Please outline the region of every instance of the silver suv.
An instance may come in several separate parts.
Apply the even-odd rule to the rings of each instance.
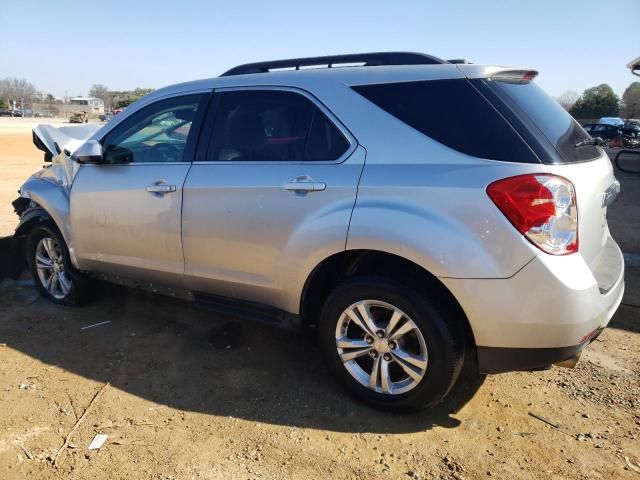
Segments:
[[[605,328],[624,295],[623,258],[607,227],[606,212],[619,190],[609,159],[595,140],[534,83],[535,70],[470,64],[411,53],[377,53],[266,62],[239,66],[217,78],[175,85],[152,92],[103,127],[35,127],[34,142],[52,164],[29,178],[14,205],[21,218],[14,244],[23,250],[40,293],[57,303],[80,305],[90,294],[93,277],[188,299],[207,307],[289,327],[313,327],[330,369],[352,394],[378,407],[403,411],[432,406],[444,398],[458,379],[463,366],[472,366],[479,374],[538,369],[575,363],[582,349]]]

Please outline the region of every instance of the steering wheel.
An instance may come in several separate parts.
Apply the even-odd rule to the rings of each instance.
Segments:
[[[169,162],[178,162],[182,161],[182,151],[175,146],[170,144],[161,143],[152,146],[149,153],[149,161],[156,162],[154,161]]]

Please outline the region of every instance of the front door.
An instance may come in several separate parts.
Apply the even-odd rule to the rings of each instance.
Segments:
[[[203,141],[208,144],[204,158],[194,163],[185,183],[183,213],[183,241],[185,256],[185,283],[193,290],[244,299],[275,306],[284,310],[295,311],[297,306],[289,293],[300,283],[300,273],[331,254],[344,249],[350,217],[355,201],[358,181],[364,164],[364,151],[346,129],[340,125],[327,109],[308,94],[294,89],[276,88],[241,88],[216,91],[211,131],[203,130]]]
[[[134,279],[177,285],[181,280],[184,267],[181,238],[181,215],[183,186],[193,158],[194,146],[198,128],[198,109],[206,94],[190,94],[160,100],[145,107],[130,116],[105,135],[102,140],[104,163],[99,165],[81,165],[71,189],[71,216],[72,246],[80,268],[122,275]]]

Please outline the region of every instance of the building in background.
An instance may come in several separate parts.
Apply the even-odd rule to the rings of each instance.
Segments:
[[[70,99],[70,105],[76,105],[83,106],[87,113],[104,113],[104,102],[102,99],[93,97],[75,97]]]

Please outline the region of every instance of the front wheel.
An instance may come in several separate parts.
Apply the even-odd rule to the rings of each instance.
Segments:
[[[27,238],[27,258],[36,286],[42,295],[55,303],[78,306],[85,302],[89,296],[89,280],[80,274],[71,264],[67,247],[62,236],[55,227],[47,225],[39,225],[30,232]]]
[[[328,298],[323,308],[319,326],[320,344],[329,368],[353,395],[379,408],[398,411],[411,411],[435,405],[445,397],[458,378],[463,362],[464,340],[459,336],[451,318],[424,294],[390,279],[379,277],[360,277],[349,280],[337,288]]]

